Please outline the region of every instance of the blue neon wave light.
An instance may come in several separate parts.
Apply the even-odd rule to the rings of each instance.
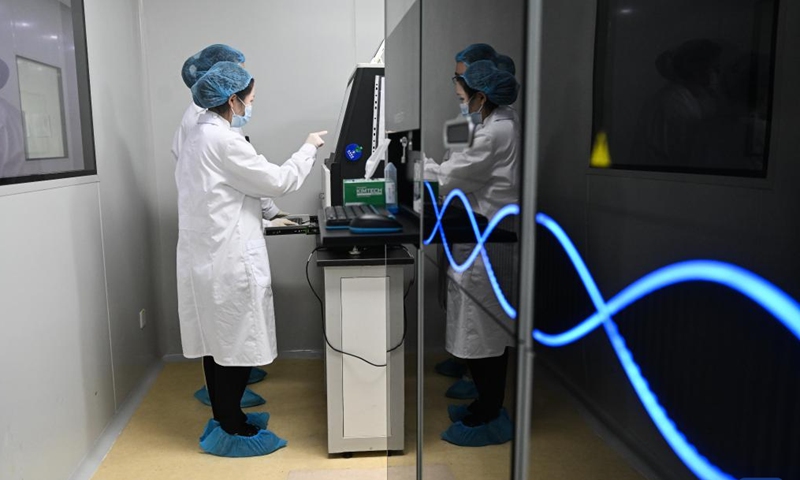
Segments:
[[[473,265],[480,254],[494,293],[505,313],[512,319],[517,319],[517,310],[510,304],[497,279],[493,269],[491,261],[484,246],[489,237],[503,219],[513,215],[519,215],[521,209],[515,204],[510,204],[500,209],[490,221],[485,230],[481,232],[476,218],[472,210],[467,196],[460,189],[454,189],[446,197],[440,209],[435,201],[431,201],[436,217],[436,222],[429,237],[423,241],[423,245],[429,245],[434,239],[438,233],[441,237],[445,253],[452,268],[458,273],[462,273]],[[464,262],[458,263],[454,258],[448,244],[442,222],[443,215],[452,202],[456,198],[460,199],[465,206],[476,240],[476,246]],[[431,185],[426,180],[425,185],[432,199],[436,199]]]
[[[714,465],[698,451],[672,421],[649,386],[612,317],[630,305],[656,291],[675,284],[693,281],[713,282],[728,287],[751,299],[771,314],[800,341],[800,304],[787,294],[765,279],[733,264],[711,260],[693,260],[675,263],[651,272],[633,283],[606,302],[585,263],[567,234],[555,220],[540,212],[536,217],[537,223],[545,227],[555,236],[573,264],[596,309],[595,313],[568,331],[552,335],[535,329],[531,334],[537,342],[550,347],[560,347],[576,342],[599,327],[603,327],[634,390],[659,431],[682,462],[698,477],[704,480],[736,480],[733,476]],[[437,219],[431,234],[423,243],[428,246],[439,233],[441,237],[445,253],[453,270],[463,273],[481,255],[494,292],[508,316],[515,319],[518,313],[510,304],[498,283],[484,245],[491,234],[505,217],[520,214],[519,205],[512,204],[502,208],[481,232],[466,195],[457,188],[448,194],[440,210],[436,202],[431,202]],[[463,263],[456,262],[451,253],[442,224],[443,214],[455,198],[460,199],[465,206],[476,240],[476,247]],[[431,184],[424,182],[431,198],[435,198]]]
[[[602,325],[615,351],[629,380],[647,412],[666,441],[681,460],[695,475],[704,480],[734,480],[735,478],[714,465],[697,450],[678,429],[649,387],[617,327],[612,316],[638,300],[658,290],[675,284],[692,281],[706,281],[726,286],[748,297],[769,312],[800,340],[800,304],[784,292],[763,278],[735,265],[711,260],[695,260],[676,263],[659,269],[643,277],[624,289],[606,303],[585,263],[570,239],[561,227],[547,215],[540,213],[536,217],[537,223],[545,227],[555,236],[570,259],[596,308],[596,312],[572,329],[558,334],[547,334],[534,329],[533,338],[546,346],[561,347],[581,339]]]

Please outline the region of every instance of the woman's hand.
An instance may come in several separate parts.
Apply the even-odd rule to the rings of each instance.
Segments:
[[[327,134],[327,131],[322,131],[318,132],[310,133],[307,138],[306,142],[318,148],[322,147],[325,142],[321,137]]]
[[[271,227],[279,227],[296,225],[298,224],[286,218],[274,218],[268,221]]]

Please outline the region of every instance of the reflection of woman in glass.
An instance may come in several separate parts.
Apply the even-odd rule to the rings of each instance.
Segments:
[[[466,271],[459,273],[450,267],[448,274],[446,350],[457,358],[465,359],[480,397],[470,405],[450,406],[449,413],[453,423],[442,435],[443,439],[460,446],[480,446],[504,443],[512,439],[512,424],[503,406],[508,355],[507,347],[514,345],[513,324],[501,307],[490,282],[485,263],[480,254]],[[464,74],[456,77],[456,93],[461,101],[462,113],[478,121],[472,146],[460,152],[452,152],[449,158],[441,164],[426,162],[426,174],[436,176],[443,194],[459,188],[468,196],[472,210],[490,219],[504,206],[518,201],[518,176],[521,151],[519,122],[516,112],[510,105],[516,100],[519,86],[513,75],[499,69],[492,61],[482,60],[470,64]],[[494,266],[494,273],[499,277],[508,277],[513,267],[514,246],[507,252],[498,244],[484,247]],[[457,261],[463,262],[477,245],[458,244],[450,246]]]
[[[21,175],[25,157],[24,136],[22,126],[22,114],[17,108],[0,96],[0,178],[7,178]],[[9,66],[0,58],[0,92],[6,85],[10,76]]]
[[[662,77],[669,81],[668,85],[659,91],[651,101],[646,105],[639,123],[638,132],[635,140],[632,163],[665,167],[678,166],[699,166],[698,152],[703,139],[698,130],[706,121],[716,115],[720,101],[720,61],[721,47],[712,41],[702,39],[688,41],[676,48],[663,53],[656,59],[656,66]]]
[[[509,72],[512,76],[516,74],[514,61],[510,57],[500,54],[490,45],[483,43],[478,43],[470,45],[455,55],[455,77],[462,76],[472,63],[482,60],[490,60],[499,70]],[[460,378],[446,392],[447,397],[457,399],[477,399],[477,392],[465,364],[455,357],[451,357],[435,365],[436,372],[446,376]],[[440,269],[440,304],[444,307],[446,300],[446,269]],[[446,258],[440,247],[439,255],[439,264],[446,264]],[[450,155],[450,151],[446,151],[443,160],[446,161]]]
[[[669,84],[660,90],[644,108],[634,143],[632,163],[666,167],[684,167],[733,170],[762,170],[767,128],[767,104],[766,89],[758,89],[758,85],[766,85],[769,80],[763,77],[769,70],[757,66],[769,64],[767,60],[751,54],[741,54],[737,47],[703,39],[688,41],[658,57],[656,67]]]

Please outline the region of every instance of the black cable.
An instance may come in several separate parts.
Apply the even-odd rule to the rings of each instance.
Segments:
[[[417,270],[418,269],[414,268],[413,271],[414,272],[411,280],[404,295],[404,300],[406,300],[410,292],[412,287],[415,283],[416,280]],[[414,258],[414,254],[413,256],[406,247],[400,244],[400,248],[403,248],[410,257]],[[415,259],[414,265],[416,265],[416,261]],[[405,307],[404,309],[404,316],[405,314]]]
[[[408,327],[407,312],[404,303],[403,307],[403,316],[404,326],[402,338],[399,344],[393,348],[387,351],[387,353],[391,353],[400,348],[404,343],[407,336]],[[413,275],[411,280],[404,294],[404,302],[407,298],[410,292],[413,285],[415,284],[417,272],[416,273],[416,268],[413,268]],[[400,245],[400,248],[403,248],[410,257],[415,258],[404,245]],[[415,259],[414,265],[416,265],[416,261]]]
[[[323,247],[316,247],[309,255],[305,268],[306,278],[309,286],[312,292],[318,301],[321,309],[321,323],[324,339],[327,346],[337,353],[357,359],[367,364],[377,368],[386,368],[389,364],[376,364],[357,355],[346,352],[333,346],[330,342],[327,333],[324,310],[324,303],[314,288],[310,279],[309,270],[310,260],[317,251],[326,249]],[[398,345],[387,351],[387,353],[392,353],[401,347],[405,342],[407,331],[407,324],[405,306],[403,304],[404,326],[404,330],[402,338]],[[410,292],[411,286],[409,285],[405,295],[407,296]],[[410,254],[406,248],[403,247],[410,256]],[[416,272],[413,280],[412,284],[416,277]]]

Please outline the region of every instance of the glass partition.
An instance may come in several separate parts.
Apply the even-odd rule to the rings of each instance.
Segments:
[[[517,0],[495,2],[422,0],[421,149],[417,175],[422,233],[424,277],[420,279],[423,320],[421,415],[423,419],[421,478],[470,480],[511,478],[515,407],[517,311],[519,303],[519,230],[520,170],[522,158],[522,97],[519,86],[524,80],[523,42],[525,2]],[[468,123],[448,122],[458,118]],[[445,139],[445,124],[450,135]]]
[[[0,102],[0,185],[92,174],[96,173],[92,130],[82,1],[62,2],[47,0],[0,0]]]
[[[642,478],[711,479],[798,478],[798,376],[792,367],[800,357],[800,284],[797,280],[797,216],[780,214],[798,201],[797,135],[777,126],[791,124],[798,113],[796,86],[800,75],[794,55],[800,14],[787,2],[766,0],[535,2],[537,15],[531,17],[529,51],[539,78],[527,85],[530,102],[525,169],[536,168],[535,191],[536,212],[523,210],[525,232],[535,230],[535,288],[525,287],[533,302],[535,370],[525,415],[530,416],[531,436],[524,439],[529,462],[523,478],[638,479]]]
[[[421,0],[387,0],[385,4],[386,26],[385,64],[386,78],[386,129],[391,142],[388,147],[387,158],[397,169],[397,198],[401,215],[412,220],[416,226],[418,220],[412,207],[414,186],[413,163],[419,152],[420,102],[420,44],[421,26],[420,22]],[[403,334],[404,340],[402,350],[394,354],[394,358],[403,365],[401,406],[403,414],[402,434],[404,438],[401,446],[395,445],[390,448],[387,464],[387,480],[405,480],[417,478],[418,463],[421,446],[419,439],[419,425],[422,419],[418,414],[419,397],[418,352],[420,347],[419,310],[420,261],[419,242],[417,237],[412,244],[407,244],[402,247],[414,259],[414,263],[401,267],[404,280],[403,305]]]

